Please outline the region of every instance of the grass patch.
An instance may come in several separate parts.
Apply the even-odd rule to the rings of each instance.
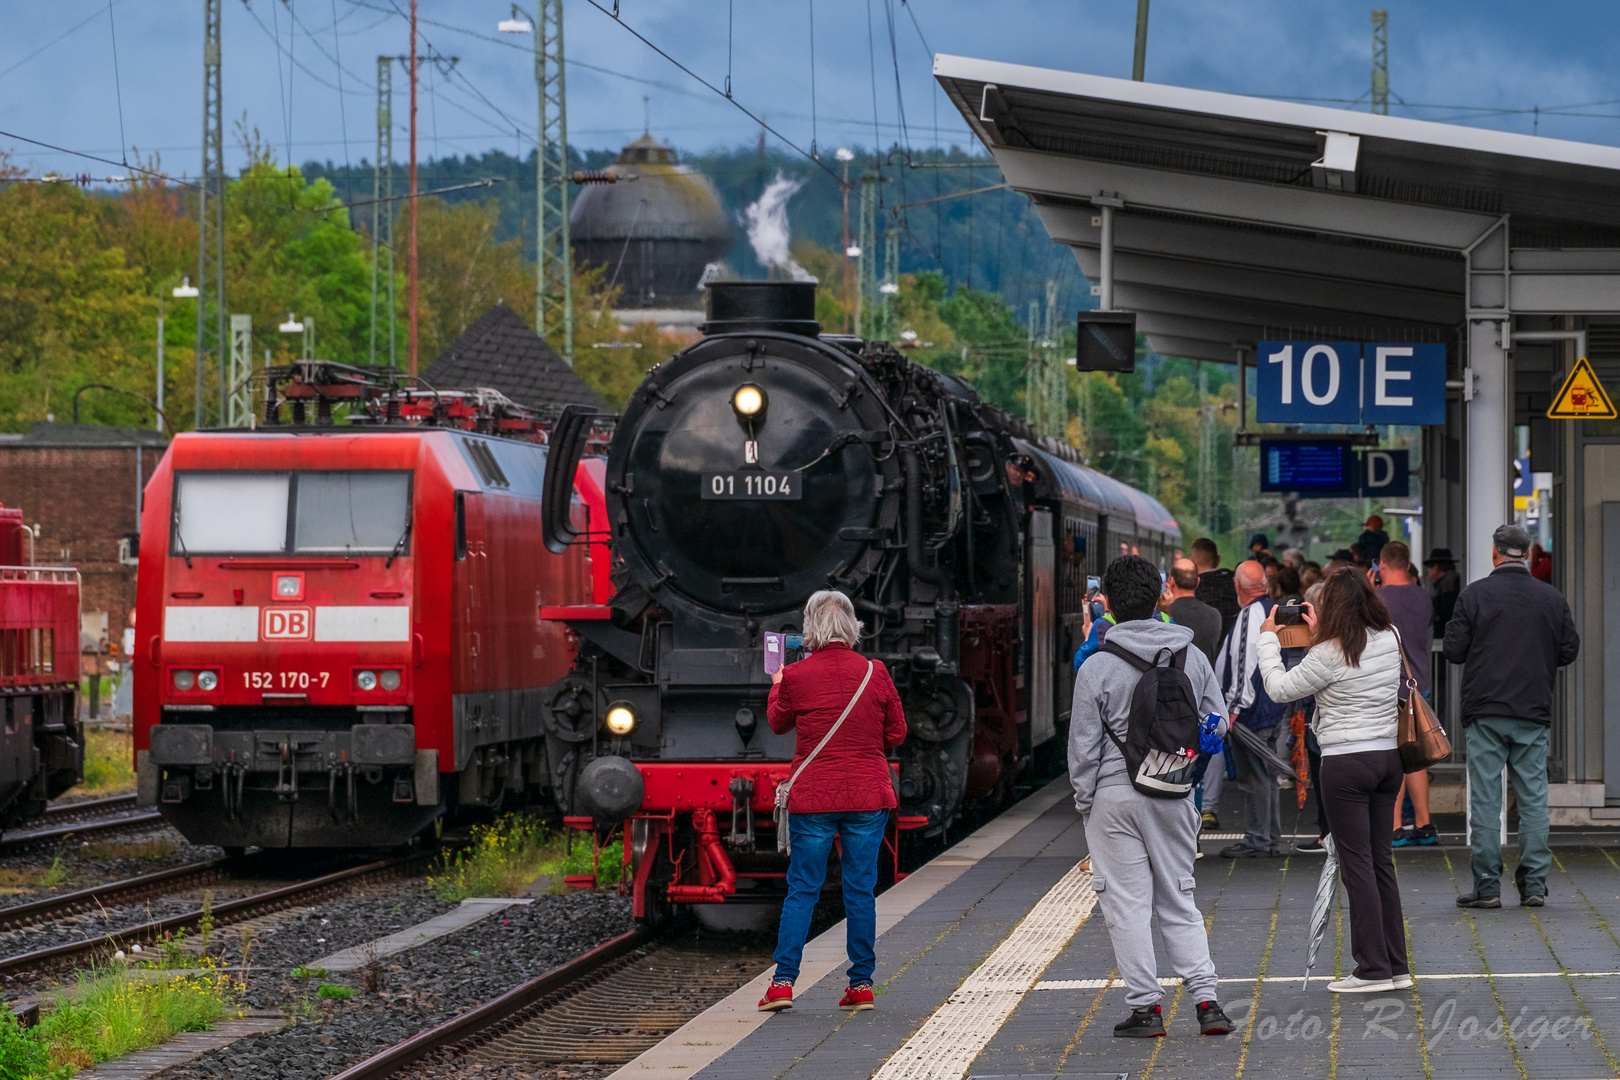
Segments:
[[[595,869],[598,886],[617,886],[624,876],[622,840],[615,840],[601,849],[600,858],[596,857],[593,845],[585,834],[581,834],[566,850],[554,869],[548,865],[547,871],[553,873],[557,885],[561,885],[563,876],[591,874]]]
[[[132,792],[136,788],[133,764],[133,735],[129,732],[121,732],[99,728],[86,728],[85,733],[84,782],[75,789],[78,793],[104,795]]]
[[[531,882],[562,855],[560,838],[552,835],[542,822],[525,815],[509,814],[501,817],[493,825],[472,827],[470,846],[444,854],[436,873],[429,875],[429,883],[439,898],[446,902],[457,902],[472,897],[496,897],[513,895]]]
[[[68,870],[59,851],[49,867],[21,867],[0,869],[0,894],[13,895],[30,892],[43,888],[53,888],[67,879]],[[6,1073],[0,1068],[0,1078],[7,1077]]]
[[[318,989],[317,996],[322,999],[337,1000],[346,1000],[355,996],[356,992],[355,988],[328,983],[321,983]]]
[[[305,979],[320,979],[325,977],[327,973],[326,969],[301,965],[291,969],[290,975],[292,978]]]
[[[162,1043],[180,1033],[207,1030],[231,1009],[241,987],[220,970],[198,975],[150,981],[125,969],[81,973],[73,996],[58,995],[34,1030],[0,1030],[0,1063],[28,1061],[28,1069],[0,1074],[9,1077],[58,1077]],[[36,1054],[21,1041],[24,1036],[37,1042],[44,1052],[43,1069]]]

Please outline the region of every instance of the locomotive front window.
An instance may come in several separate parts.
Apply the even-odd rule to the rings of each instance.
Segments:
[[[181,472],[176,475],[171,553],[175,555],[408,555],[411,483],[408,471],[351,471],[278,473],[252,472]]]
[[[295,520],[295,552],[307,554],[389,552],[400,546],[409,520],[409,473],[372,471],[362,472],[306,473],[298,475]]]
[[[179,473],[176,480],[174,507],[174,553],[282,554],[286,552],[290,475],[236,472],[232,473]]]

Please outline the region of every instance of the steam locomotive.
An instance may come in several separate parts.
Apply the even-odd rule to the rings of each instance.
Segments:
[[[10,827],[43,815],[48,801],[83,780],[83,735],[77,712],[80,622],[78,572],[70,567],[34,567],[31,541],[26,565],[22,540],[31,536],[19,509],[0,507],[0,827]]]
[[[850,595],[865,625],[860,652],[886,664],[903,698],[909,732],[892,765],[900,809],[888,839],[889,860],[898,855],[898,829],[937,835],[969,804],[1003,804],[1023,770],[1061,762],[1087,578],[1120,551],[1138,552],[1166,569],[1181,536],[1172,515],[1156,501],[1081,464],[1076,454],[979,399],[968,384],[912,362],[886,343],[818,332],[810,283],[736,282],[710,286],[705,338],[651,371],[617,419],[606,458],[605,503],[614,590],[607,603],[546,607],[540,614],[567,625],[579,646],[570,671],[541,693],[552,794],[572,825],[604,837],[622,828],[636,915],[653,918],[667,905],[774,899],[783,870],[768,837],[775,788],[787,778],[794,744],[761,722],[770,685],[760,660],[764,632],[796,633],[803,602],[816,589],[835,588]],[[550,444],[555,478],[569,476],[598,417],[571,407],[558,422]],[[559,554],[580,541],[560,478],[543,510],[546,544]]]

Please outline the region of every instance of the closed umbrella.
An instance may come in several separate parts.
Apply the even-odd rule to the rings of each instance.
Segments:
[[[1329,835],[1322,838],[1326,858],[1319,879],[1312,911],[1310,936],[1308,945],[1306,973],[1302,985],[1302,990],[1308,987],[1308,980],[1324,938],[1329,916],[1333,907],[1338,882],[1339,858],[1333,837]]]
[[[1229,726],[1231,738],[1240,740],[1266,767],[1278,776],[1292,777],[1295,773],[1293,764],[1278,755],[1261,734],[1250,729],[1240,722],[1235,722]]]

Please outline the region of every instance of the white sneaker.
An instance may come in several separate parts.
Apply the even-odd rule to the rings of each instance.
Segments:
[[[1342,979],[1328,983],[1328,989],[1333,992],[1340,993],[1375,993],[1389,991],[1395,989],[1393,979],[1375,980],[1369,980],[1351,975]]]
[[[1409,989],[1413,987],[1414,983],[1413,977],[1409,974],[1394,977],[1391,981],[1391,988],[1395,990]]]

